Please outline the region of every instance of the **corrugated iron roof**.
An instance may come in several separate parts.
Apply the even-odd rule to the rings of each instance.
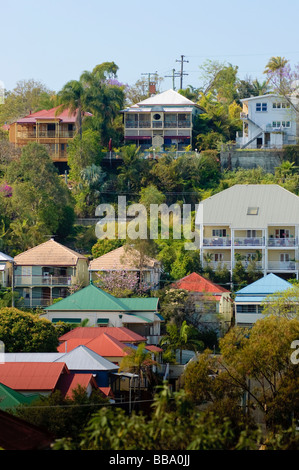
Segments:
[[[65,363],[36,363],[14,362],[12,363],[8,363],[0,364],[0,382],[13,389],[18,391],[22,390],[43,391],[53,391],[57,384],[59,378],[62,373],[69,373]]]
[[[287,190],[276,184],[237,184],[204,200],[199,203],[196,218],[196,225],[204,224],[228,225],[232,228],[237,229],[263,229],[270,225],[276,225],[299,224],[299,197]],[[252,215],[248,214],[248,207],[254,207],[258,208],[257,215]]]
[[[128,299],[115,297],[90,283],[89,285],[50,306],[46,307],[44,311],[69,311],[71,312],[84,310],[85,311],[110,311],[127,313],[131,311],[155,311],[158,307],[158,298],[134,298]]]
[[[52,239],[51,239],[43,243],[25,251],[25,252],[18,254],[14,259],[16,265],[39,266],[76,266],[79,259],[83,259],[87,261],[84,255],[80,254],[65,246],[59,243]]]
[[[140,271],[136,266],[136,260],[138,257],[138,253],[136,250],[136,258],[134,256],[134,250],[130,251],[126,250],[124,246],[122,246],[103,255],[93,260],[89,264],[89,271],[106,271],[121,270]],[[148,257],[146,257],[144,261],[144,270],[147,270],[161,264],[158,260]]]
[[[59,339],[60,341],[64,341],[77,338],[84,339],[91,339],[96,337],[104,333],[106,333],[115,338],[119,341],[124,342],[142,342],[146,341],[146,338],[125,327],[101,327],[97,328],[93,327],[78,327],[62,335]]]
[[[228,290],[214,283],[200,275],[194,272],[173,283],[171,286],[179,289],[183,289],[191,292],[206,293],[228,293]]]

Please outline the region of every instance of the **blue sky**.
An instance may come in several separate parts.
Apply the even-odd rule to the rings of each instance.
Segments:
[[[299,0],[254,0],[246,1],[226,0],[205,1],[199,0],[151,0],[147,2],[140,0],[52,0],[46,3],[34,0],[15,0],[11,2],[1,0],[0,7],[1,16],[0,31],[1,42],[0,55],[0,79],[8,90],[12,90],[17,81],[33,78],[42,82],[52,90],[59,91],[68,80],[78,79],[82,71],[91,70],[97,64],[107,61],[114,61],[119,67],[118,78],[121,82],[132,85],[146,74],[156,72],[161,76],[171,75],[173,67],[179,72],[180,65],[178,61],[183,54],[187,61],[184,65],[184,85],[200,86],[200,66],[208,59],[229,63],[239,67],[238,76],[262,79],[264,67],[271,56],[285,56],[292,65],[299,63],[298,20],[299,16]],[[162,91],[172,87],[172,78],[163,78]],[[179,88],[179,78],[175,86]]]

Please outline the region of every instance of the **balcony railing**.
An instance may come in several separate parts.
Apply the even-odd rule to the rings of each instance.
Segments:
[[[234,239],[234,246],[263,246],[264,244],[264,238],[262,237],[238,237]]]
[[[294,261],[269,261],[268,264],[268,270],[283,271],[295,271],[297,268],[297,263]]]
[[[26,286],[71,286],[71,276],[56,276],[48,275],[50,276],[38,275],[15,275],[15,287]]]
[[[52,139],[57,138],[73,138],[74,136],[74,131],[59,131],[59,134],[54,131],[39,131],[39,134],[34,131],[21,132],[19,131],[16,136],[20,139],[27,139],[32,138],[36,139],[43,138],[48,138]]]
[[[220,267],[223,268],[231,269],[231,262],[229,261],[209,261],[209,262],[205,260],[203,263],[203,267],[206,268],[206,267],[210,267],[214,270]]]
[[[268,246],[271,247],[295,247],[297,243],[297,239],[295,238],[269,238],[268,241]]]
[[[191,122],[187,120],[183,121],[176,121],[170,122],[164,121],[138,121],[140,122],[134,121],[126,121],[124,126],[128,129],[129,128],[137,128],[135,129],[142,128],[174,128],[172,129],[181,128],[191,128]]]
[[[203,241],[203,246],[218,246],[216,247],[223,246],[231,246],[231,239],[227,237],[215,237],[211,238],[204,238]]]

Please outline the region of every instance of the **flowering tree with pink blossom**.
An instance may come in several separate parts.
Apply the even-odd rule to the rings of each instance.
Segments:
[[[149,287],[148,285],[140,283],[139,275],[137,271],[128,271],[124,270],[120,271],[115,270],[115,271],[104,272],[100,272],[96,273],[98,278],[95,282],[96,285],[105,291],[117,297],[127,297],[136,295],[141,296],[145,294],[148,291]]]

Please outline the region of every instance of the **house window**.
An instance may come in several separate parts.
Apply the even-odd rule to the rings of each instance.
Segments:
[[[272,127],[275,128],[280,128],[281,124],[280,121],[273,121],[272,123]]]
[[[225,237],[227,236],[226,229],[213,229],[212,232],[212,236],[215,237]]]
[[[267,110],[267,103],[256,103],[256,112],[266,112]]]
[[[276,229],[275,232],[275,238],[280,238],[278,239],[284,238],[288,238],[290,237],[290,233],[289,229]]]
[[[288,253],[281,253],[280,256],[280,262],[285,263],[283,262],[288,262],[290,261],[290,257]]]
[[[256,237],[256,230],[247,230],[247,238],[252,238]]]
[[[214,261],[217,262],[222,262],[223,260],[223,253],[215,253],[214,256]]]
[[[258,215],[259,208],[257,207],[248,207],[247,214],[248,215]]]

